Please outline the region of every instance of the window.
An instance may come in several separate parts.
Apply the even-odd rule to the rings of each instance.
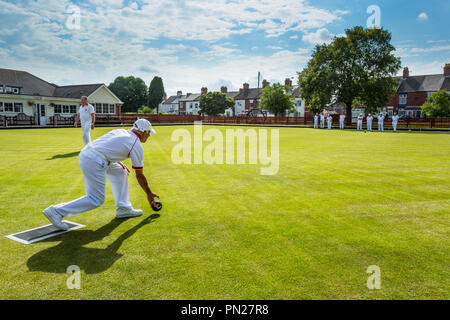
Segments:
[[[4,112],[3,103],[4,102],[0,102],[0,112]]]
[[[7,112],[12,112],[14,111],[13,104],[14,103],[4,103],[4,111]]]
[[[102,105],[100,103],[96,103],[95,106],[95,113],[102,113]]]
[[[109,104],[103,104],[103,106],[102,113],[103,113],[107,114],[109,111]]]
[[[64,105],[62,106],[63,110],[63,113],[69,113],[70,109],[69,111],[69,106],[68,105]]]
[[[14,94],[19,94],[19,88],[14,88],[12,89]]]
[[[406,103],[407,105],[407,94],[399,94],[399,104],[405,105]]]
[[[5,92],[7,93],[11,93],[12,92],[12,88],[10,87],[5,87]]]
[[[61,113],[62,111],[62,106],[58,104],[59,105],[55,105],[54,108],[54,113]]]
[[[115,105],[114,104],[110,104],[109,107],[109,113],[111,114],[115,114]]]
[[[23,104],[21,103],[14,103],[14,112],[22,113],[23,111]]]
[[[70,105],[69,109],[70,107],[70,113],[74,114],[78,112],[77,111],[76,109],[77,109],[76,105]]]
[[[0,85],[0,93],[3,93],[4,91],[4,89],[2,85]]]

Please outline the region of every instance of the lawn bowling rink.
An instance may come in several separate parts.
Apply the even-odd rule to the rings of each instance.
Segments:
[[[155,126],[156,134],[145,145],[144,170],[152,190],[160,196],[164,206],[157,214],[152,210],[132,171],[129,177],[130,199],[134,208],[145,210],[141,217],[115,220],[115,207],[109,181],[106,185],[106,200],[100,208],[68,218],[85,227],[27,245],[5,238],[7,235],[49,224],[41,211],[52,204],[70,201],[84,195],[83,177],[78,162],[78,152],[84,147],[77,128],[0,130],[0,186],[0,234],[1,260],[0,295],[1,299],[446,299],[450,297],[448,272],[450,212],[450,134],[442,132],[368,132],[352,130],[323,130],[304,128],[279,128],[279,169],[275,175],[261,175],[261,164],[174,164],[170,153],[177,142],[170,140],[174,130],[185,129],[193,134],[194,126]],[[67,289],[68,267],[76,265],[80,270],[80,290]],[[381,289],[370,290],[367,286],[369,266],[380,267]],[[113,128],[98,127],[91,131],[91,138],[95,139]],[[236,127],[204,126],[222,131]],[[131,168],[130,159],[123,162]]]

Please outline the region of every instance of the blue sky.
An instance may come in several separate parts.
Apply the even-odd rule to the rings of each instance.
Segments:
[[[309,1],[301,0],[218,0],[212,1],[192,0],[188,1],[106,0],[75,1],[59,0],[34,1],[30,0],[0,1],[0,67],[25,70],[51,82],[61,85],[99,82],[109,84],[115,77],[132,75],[140,77],[148,84],[155,75],[162,76],[167,94],[172,95],[178,90],[185,92],[199,92],[204,85],[210,90],[218,90],[224,84],[231,90],[237,90],[245,81],[256,87],[258,70],[270,82],[283,82],[286,77],[294,77],[307,63],[315,44],[330,41],[334,35],[343,35],[346,29],[358,25],[366,26],[368,18],[367,8],[373,4],[380,8],[380,25],[392,33],[392,41],[404,66],[408,66],[412,75],[441,73],[445,63],[450,63],[450,1],[442,0],[420,1],[382,1],[330,0]]]

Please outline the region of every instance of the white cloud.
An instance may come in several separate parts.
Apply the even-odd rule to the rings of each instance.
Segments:
[[[310,33],[306,33],[302,38],[303,41],[308,42],[311,44],[317,44],[330,43],[332,40],[334,35],[329,32],[326,28],[321,28],[316,31],[317,32]]]
[[[417,19],[421,21],[425,21],[428,20],[428,15],[424,12],[423,12],[419,14],[417,18]]]

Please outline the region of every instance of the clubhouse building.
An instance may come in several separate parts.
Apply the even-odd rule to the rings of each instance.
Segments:
[[[59,86],[39,78],[27,72],[23,71],[7,69],[0,69],[0,116],[6,118],[15,118],[26,119],[33,125],[45,126],[50,124],[55,117],[62,118],[73,118],[78,111],[80,100],[82,96],[87,96],[90,102],[95,108],[97,115],[102,116],[115,115],[119,116],[121,112],[122,101],[102,83],[96,84],[86,84],[63,86]]]

